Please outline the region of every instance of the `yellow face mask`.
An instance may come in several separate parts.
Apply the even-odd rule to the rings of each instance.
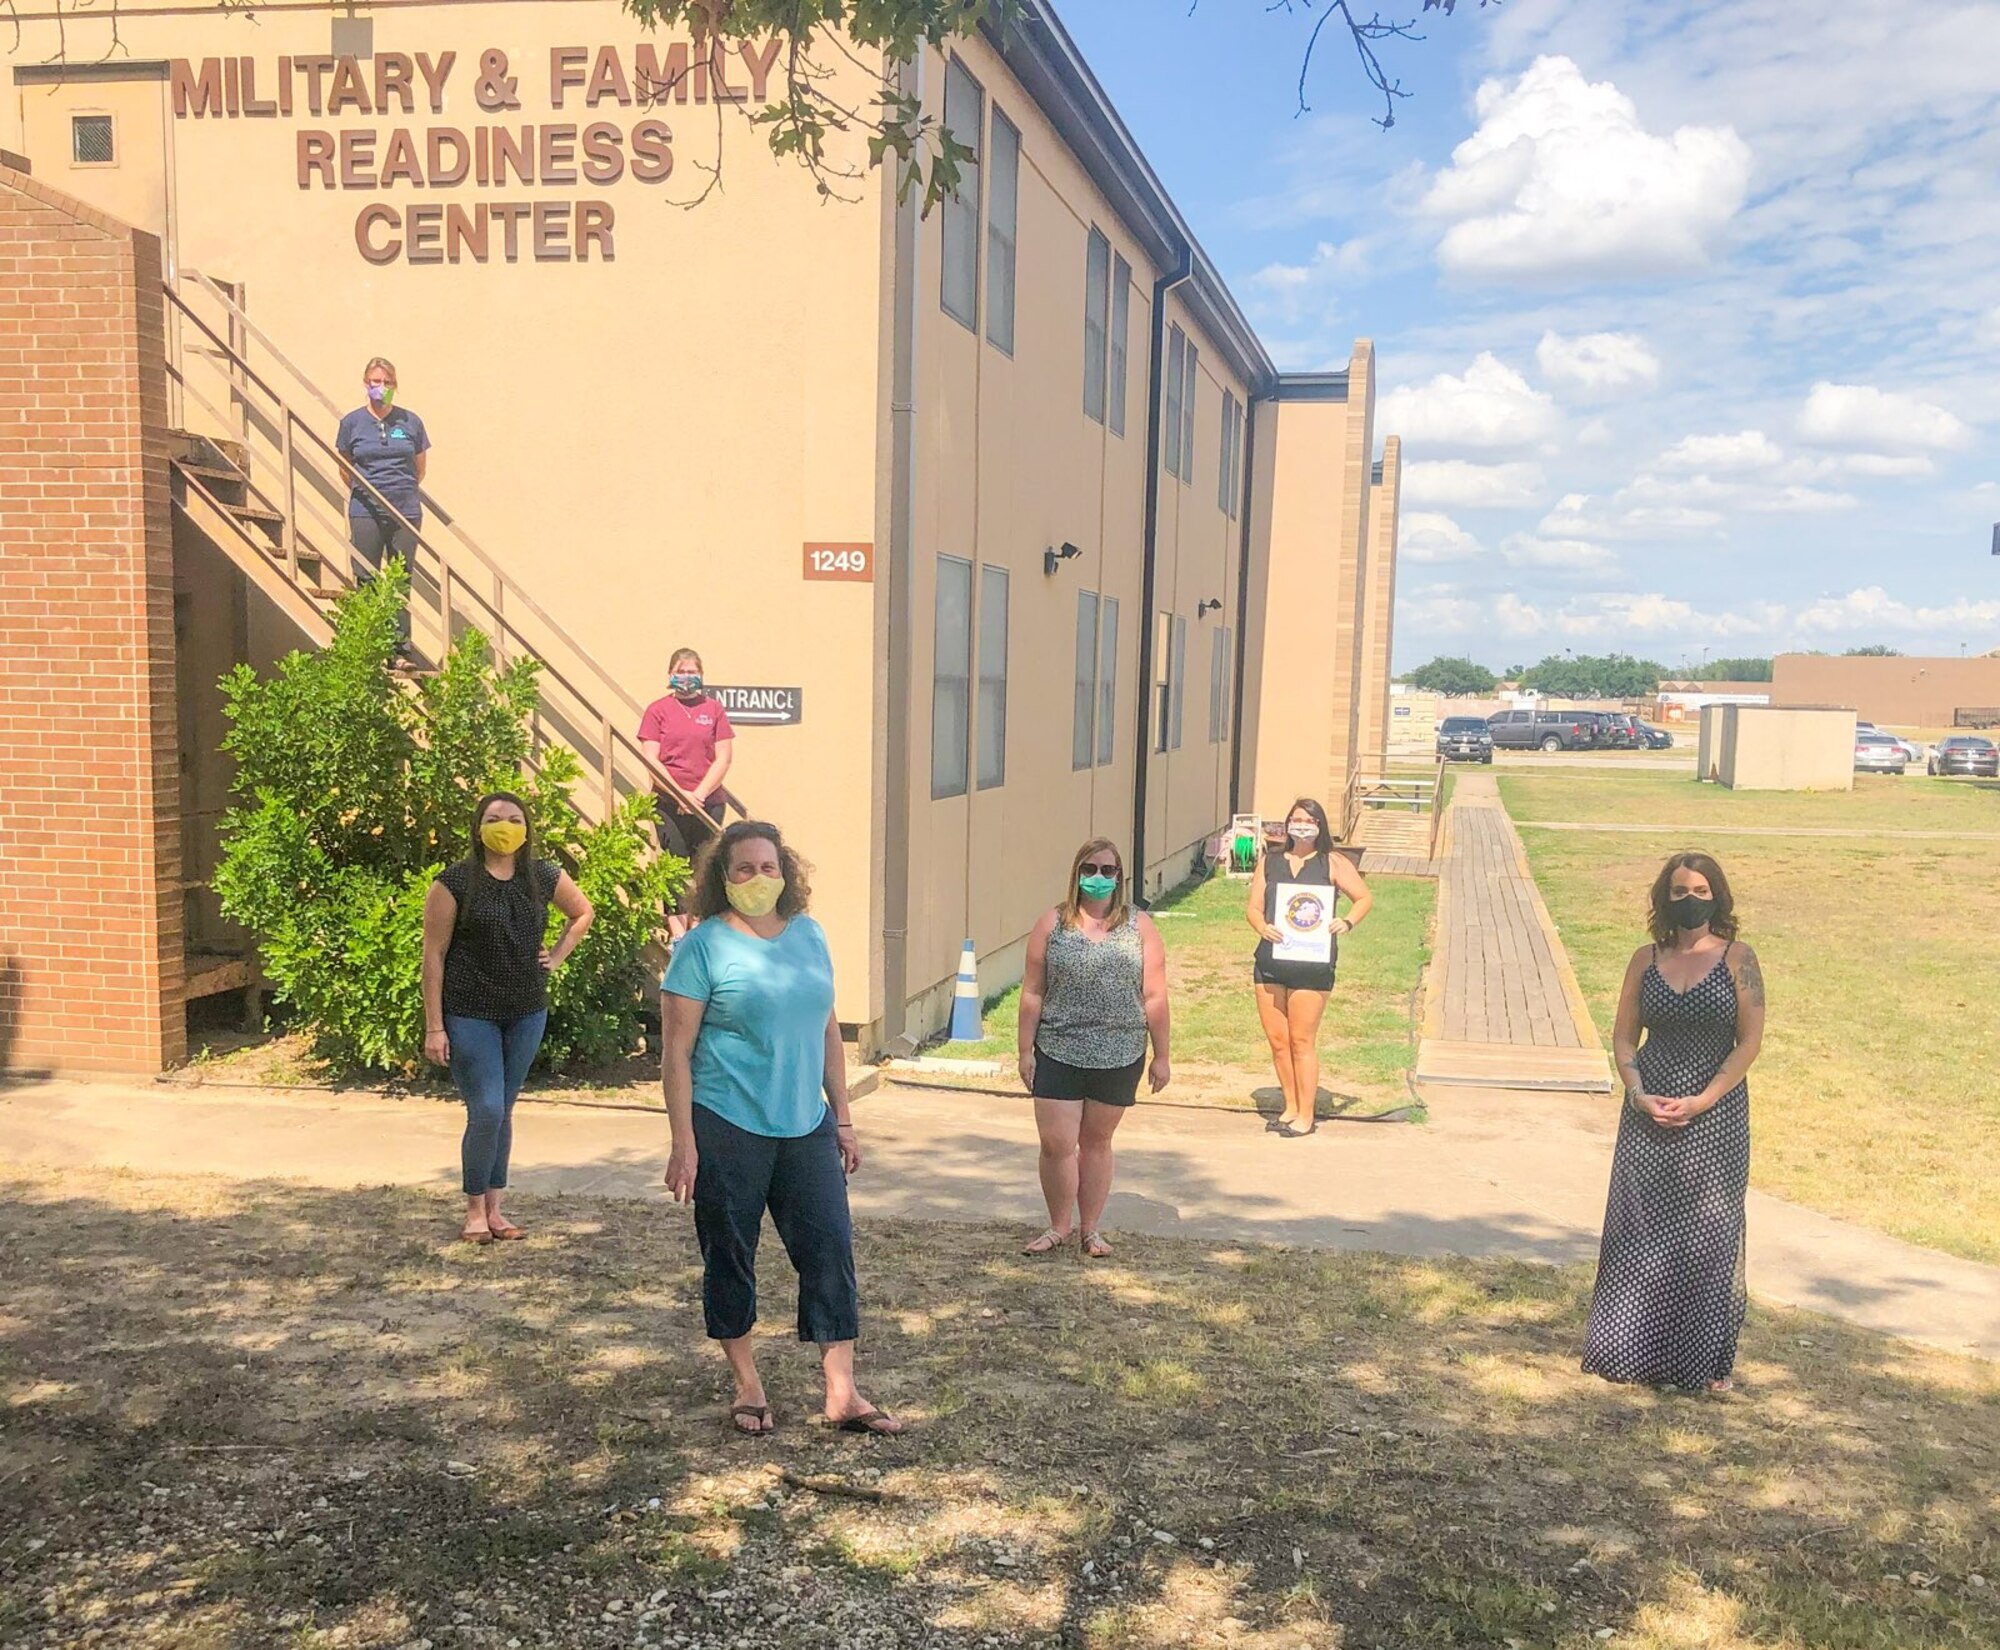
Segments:
[[[786,885],[782,878],[763,875],[756,875],[742,882],[731,882],[726,885],[726,895],[731,905],[738,913],[751,918],[763,917],[773,911]]]
[[[508,820],[492,820],[481,826],[479,835],[484,846],[493,853],[507,855],[518,851],[526,840],[527,828],[522,822]]]

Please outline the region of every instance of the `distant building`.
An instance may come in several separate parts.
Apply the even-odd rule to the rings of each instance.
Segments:
[[[1831,705],[1853,708],[1861,719],[1890,727],[1939,728],[2000,725],[2000,657],[1831,656],[1812,654],[1782,654],[1775,659],[1771,701],[1780,706]]]

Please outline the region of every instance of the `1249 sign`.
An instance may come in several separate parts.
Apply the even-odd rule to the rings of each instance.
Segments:
[[[874,563],[872,543],[807,543],[804,547],[804,578],[810,580],[872,583]]]

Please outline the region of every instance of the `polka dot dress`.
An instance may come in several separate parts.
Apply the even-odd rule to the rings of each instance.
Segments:
[[[1730,1375],[1745,1309],[1745,1205],[1750,1145],[1747,1081],[1683,1128],[1663,1127],[1629,1103],[1621,1114],[1582,1369],[1610,1380],[1699,1389]],[[1710,972],[1684,993],[1673,990],[1654,963],[1640,986],[1640,1017],[1647,1034],[1636,1059],[1647,1093],[1666,1098],[1695,1095],[1716,1073],[1736,1046],[1737,996],[1726,950]]]

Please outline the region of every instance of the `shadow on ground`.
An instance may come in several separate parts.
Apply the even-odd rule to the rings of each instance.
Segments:
[[[104,1174],[0,1181],[0,1641],[152,1646],[271,1644],[1085,1646],[1588,1646],[1607,1627],[1627,1646],[1956,1646],[2000,1641],[1993,1509],[2000,1494],[2000,1388],[1990,1367],[1917,1351],[1813,1318],[1757,1311],[1745,1342],[1742,1394],[1724,1402],[1609,1388],[1575,1372],[1586,1275],[1521,1264],[1408,1260],[1188,1240],[1133,1241],[1111,1265],[1023,1261],[992,1227],[870,1221],[861,1235],[865,1380],[916,1427],[905,1441],[855,1440],[810,1426],[811,1356],[789,1342],[790,1276],[768,1249],[764,1356],[783,1431],[767,1444],[727,1436],[718,1361],[700,1337],[698,1275],[685,1211],[579,1199],[518,1199],[531,1241],[481,1250],[450,1242],[454,1199],[407,1191],[347,1193]]]

